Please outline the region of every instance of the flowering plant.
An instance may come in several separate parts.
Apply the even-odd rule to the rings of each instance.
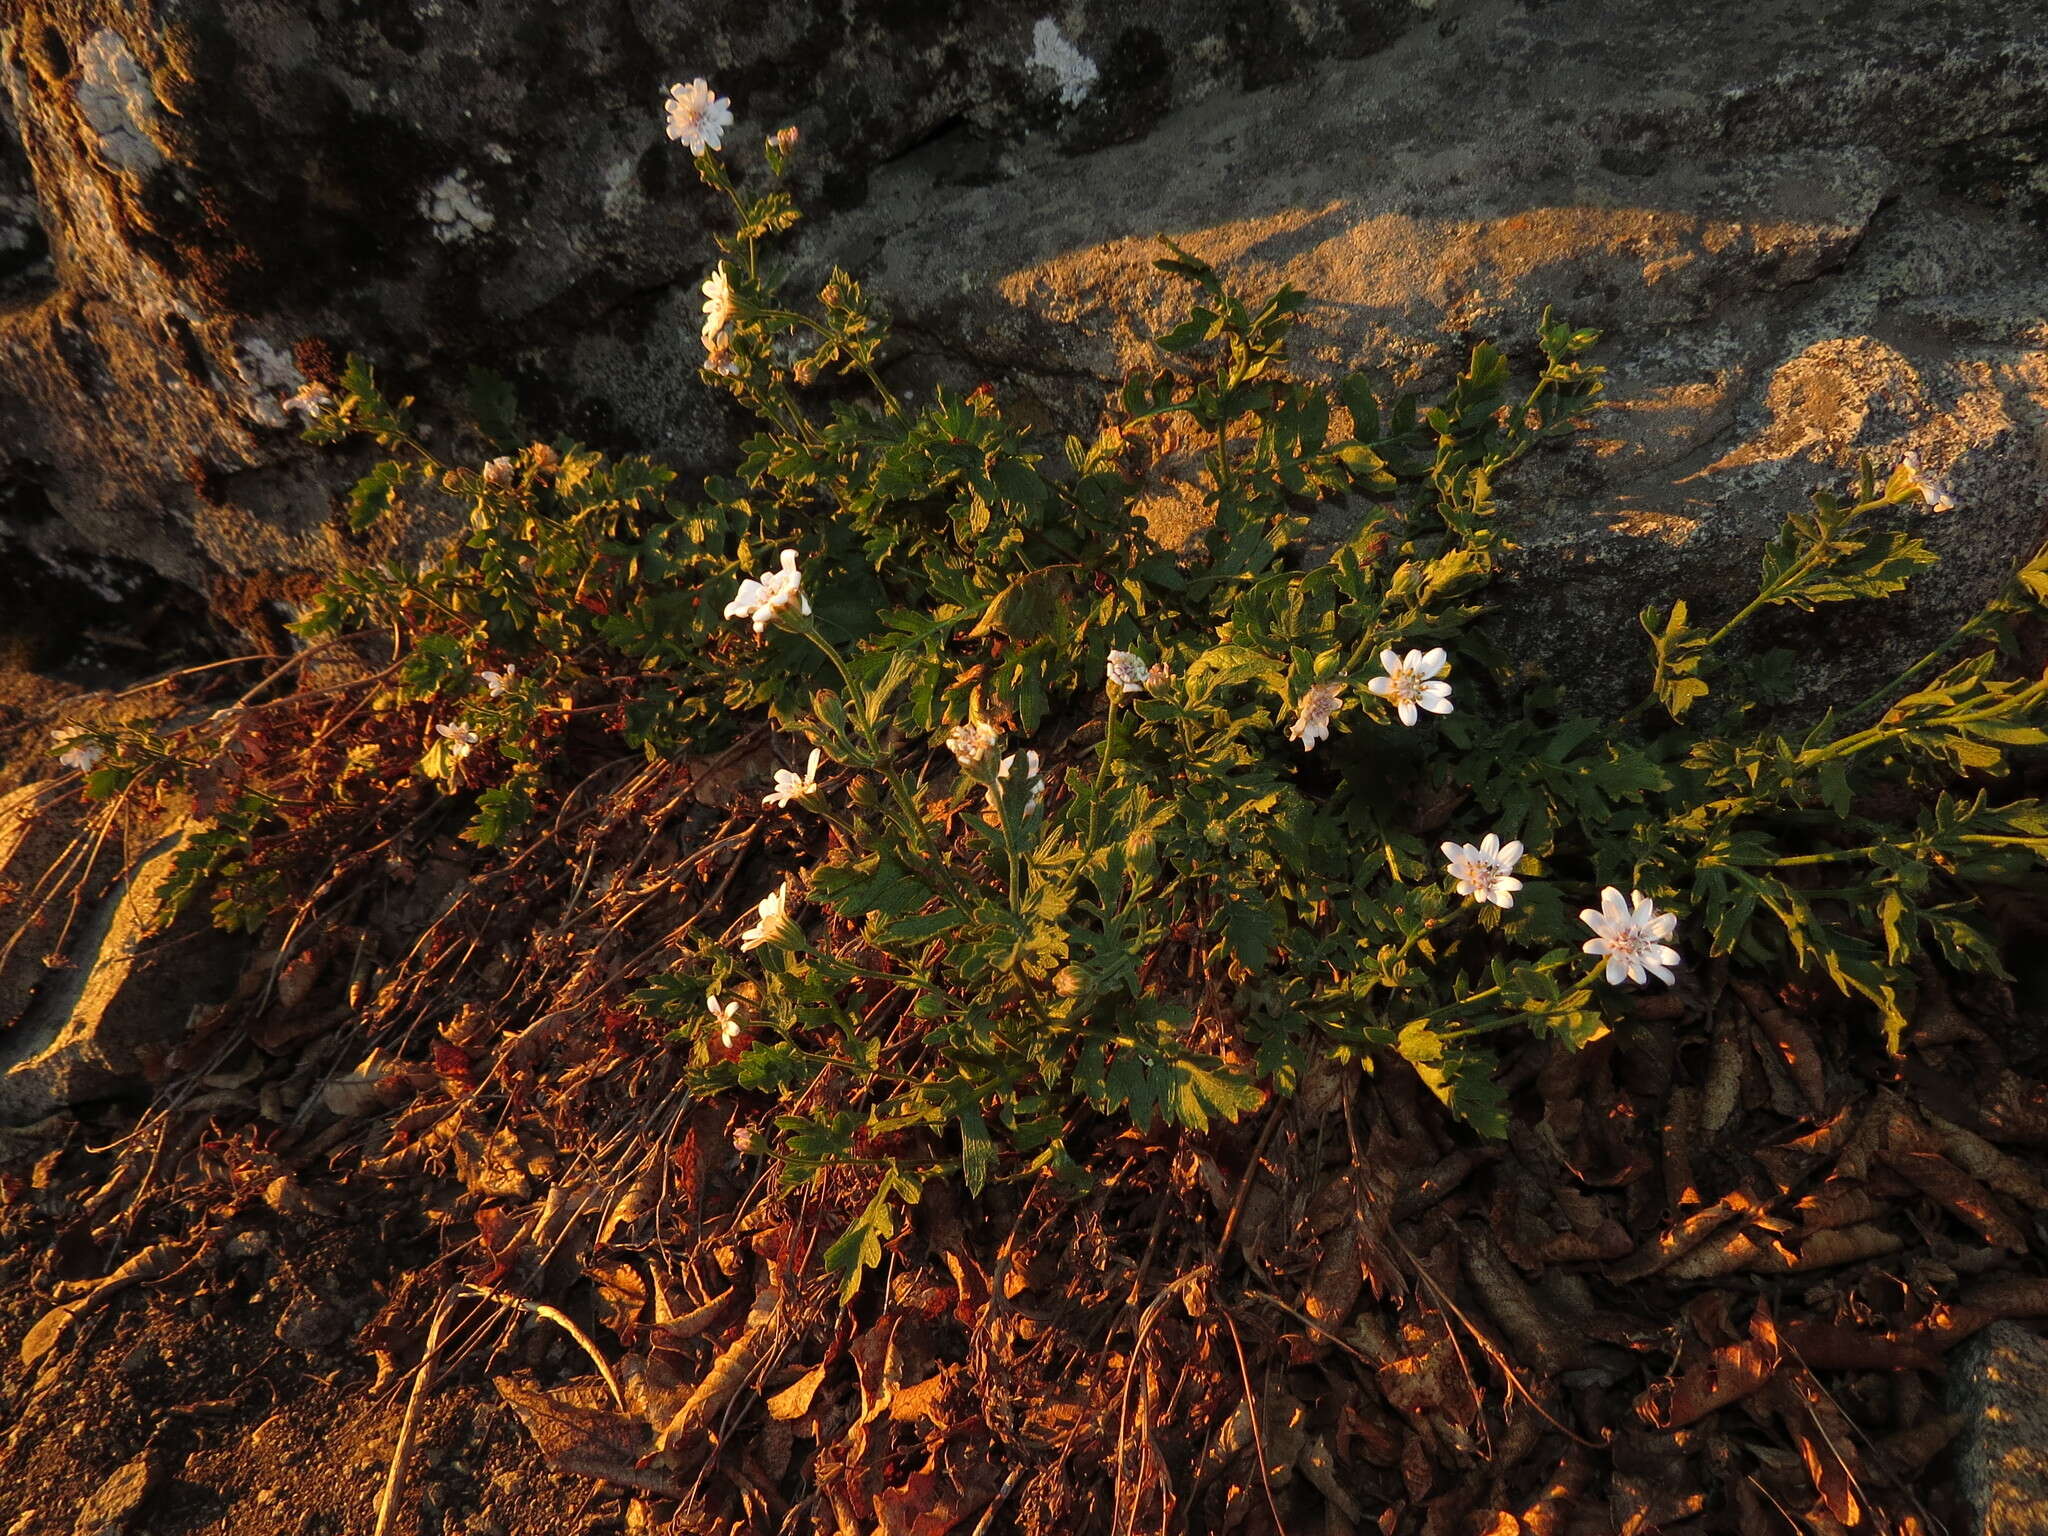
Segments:
[[[362,569],[334,581],[298,626],[306,636],[400,635],[383,711],[416,710],[437,736],[420,768],[464,803],[472,842],[515,849],[579,778],[561,765],[561,722],[595,714],[617,745],[676,766],[766,728],[807,764],[745,803],[778,826],[777,848],[633,995],[674,1028],[699,1094],[743,1094],[769,1123],[783,1179],[816,1184],[847,1212],[829,1262],[855,1285],[930,1179],[1087,1178],[1075,1150],[1101,1121],[1205,1128],[1295,1088],[1318,1061],[1413,1069],[1479,1129],[1500,1133],[1506,1104],[1484,1036],[1522,1029],[1579,1047],[1625,1016],[1642,985],[1686,987],[1702,962],[1814,976],[1866,1008],[1895,1045],[1922,965],[2000,969],[1978,890],[2031,872],[2048,840],[2048,811],[1992,792],[2012,753],[2047,743],[2048,683],[2011,674],[2006,630],[2048,585],[2041,559],[1946,645],[1867,702],[1794,727],[1766,715],[1756,667],[1727,643],[1757,613],[1888,595],[1934,557],[1902,520],[1932,493],[1916,468],[1817,495],[1766,550],[1756,600],[1706,628],[1681,603],[1646,613],[1648,686],[1618,722],[1606,699],[1516,677],[1489,638],[1489,589],[1504,542],[1494,492],[1519,459],[1566,439],[1600,403],[1601,371],[1581,360],[1596,336],[1543,316],[1527,387],[1511,395],[1506,355],[1483,343],[1440,399],[1386,395],[1362,372],[1325,385],[1288,375],[1286,343],[1304,297],[1288,287],[1252,304],[1177,247],[1157,264],[1194,292],[1189,318],[1159,338],[1161,366],[1127,380],[1096,437],[1042,444],[984,389],[908,405],[883,383],[887,325],[852,277],[834,271],[811,308],[787,302],[758,256],[798,216],[780,182],[795,134],[765,145],[768,190],[747,195],[720,157],[728,105],[698,80],[672,100],[671,128],[736,217],[705,291],[704,378],[761,423],[733,473],[683,497],[670,469],[565,443],[520,445],[504,390],[478,383],[479,470],[442,460],[359,361],[309,417],[314,442],[364,434],[388,451],[348,498],[354,527],[366,530],[408,490],[466,508],[466,539],[426,569]],[[1190,551],[1159,547],[1136,510],[1145,469],[1173,436],[1204,443],[1213,522]],[[1362,503],[1358,527],[1323,564],[1295,565],[1310,505]]]

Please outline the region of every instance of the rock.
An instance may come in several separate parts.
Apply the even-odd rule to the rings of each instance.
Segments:
[[[1587,6],[1524,0],[1279,0],[910,7],[870,0],[823,9],[647,0],[596,10],[524,0],[475,0],[458,26],[400,6],[349,9],[189,0],[167,21],[140,0],[110,0],[84,25],[74,7],[26,0],[4,69],[21,151],[0,144],[0,237],[21,249],[0,323],[0,479],[51,513],[20,528],[29,547],[80,564],[121,556],[201,586],[250,629],[281,582],[349,555],[329,511],[349,464],[301,447],[275,399],[359,348],[426,401],[450,402],[470,361],[514,370],[536,425],[709,468],[732,442],[732,420],[696,383],[698,290],[719,209],[660,126],[664,85],[702,72],[736,103],[730,151],[752,165],[762,131],[800,126],[801,272],[861,271],[901,318],[898,385],[994,380],[1057,427],[1087,426],[1106,390],[1186,297],[1149,266],[1164,230],[1249,286],[1292,280],[1316,300],[1296,351],[1308,371],[1375,369],[1397,384],[1440,384],[1482,336],[1527,355],[1542,307],[1603,330],[1615,402],[1586,445],[1519,467],[1503,503],[1521,544],[1507,642],[1560,675],[1640,653],[1631,618],[1646,599],[1681,596],[1714,613],[1745,594],[1760,539],[1819,481],[1840,483],[1858,455],[1917,451],[1962,504],[1927,527],[1947,566],[1877,620],[1838,610],[1773,635],[1808,648],[1810,692],[1860,687],[1984,598],[2048,518],[2048,297],[2038,255],[2048,204],[2048,42],[2034,0],[1931,9],[1919,0]],[[1163,531],[1186,533],[1192,498],[1160,488]],[[49,259],[18,216],[31,188]],[[432,532],[430,509],[412,508],[400,533]]]
[[[2040,259],[2048,179],[2026,159],[2048,145],[2048,40],[2030,3],[1977,6],[1930,32],[1923,6],[1886,0],[1844,8],[1467,5],[1367,60],[1323,65],[1308,79],[1254,95],[1212,96],[1142,138],[1074,161],[1046,156],[1002,181],[965,187],[911,157],[874,175],[865,204],[812,231],[807,272],[847,263],[906,320],[924,379],[1028,389],[1063,425],[1079,425],[1125,370],[1157,360],[1148,339],[1184,312],[1189,290],[1150,269],[1163,231],[1252,291],[1291,281],[1313,299],[1295,351],[1298,366],[1327,376],[1363,366],[1398,385],[1441,386],[1478,339],[1496,339],[1526,365],[1541,309],[1601,330],[1614,406],[1579,445],[1517,469],[1502,495],[1521,548],[1509,602],[1511,647],[1571,676],[1610,646],[1645,600],[1679,595],[1721,614],[1752,592],[1759,544],[1816,484],[1842,484],[1863,451],[1885,469],[1914,449],[1963,505],[1921,525],[1945,558],[1940,575],[1871,619],[1838,608],[1794,635],[1811,642],[1809,686],[1822,694],[1881,680],[1994,590],[2048,522],[2048,278]],[[1958,163],[1992,142],[2008,146],[2008,174],[1994,185],[1957,173]],[[1155,500],[1168,536],[1187,533],[1196,499],[1163,486]]]
[[[2048,1341],[2009,1320],[1991,1325],[1959,1351],[1950,1376],[1951,1405],[1970,1420],[1954,1451],[1959,1484],[1974,1516],[1972,1536],[2048,1536]]]
[[[1028,136],[1081,148],[1144,132],[1166,110],[1219,88],[1267,85],[1325,57],[1369,53],[1421,14],[1402,0],[1162,0],[1139,14],[1113,0],[906,6],[894,0],[767,8],[746,0],[643,0],[595,9],[540,0],[474,0],[457,15],[404,5],[348,7],[193,0],[168,13],[144,0],[111,0],[86,12],[58,0],[23,0],[12,12],[4,70],[14,137],[0,128],[0,390],[0,476],[56,512],[22,533],[31,547],[71,562],[121,555],[195,584],[332,565],[340,547],[329,520],[336,470],[299,446],[277,399],[357,348],[409,373],[423,399],[447,398],[469,361],[534,365],[549,430],[602,423],[690,460],[724,439],[721,414],[672,351],[644,344],[651,294],[696,288],[719,207],[663,130],[666,86],[704,74],[736,104],[728,149],[757,164],[761,137],[789,122],[803,131],[802,173],[810,205],[855,201],[871,168],[952,128],[970,163],[987,167]]]
[[[180,833],[159,838],[109,894],[83,906],[68,946],[71,968],[45,974],[35,998],[0,1038],[0,1124],[24,1124],[64,1106],[133,1089],[143,1081],[152,1062],[182,1036],[192,1008],[232,987],[237,941],[212,929],[200,903],[165,924],[157,892],[183,839]]]
[[[161,1475],[161,1464],[153,1453],[145,1453],[126,1464],[98,1486],[79,1511],[73,1528],[74,1536],[120,1536],[133,1528],[131,1522],[153,1490]]]

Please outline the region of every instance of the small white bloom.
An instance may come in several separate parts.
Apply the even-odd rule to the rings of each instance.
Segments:
[[[769,1144],[767,1138],[758,1128],[751,1126],[743,1126],[734,1133],[734,1148],[743,1155],[758,1155],[767,1151]]]
[[[1391,649],[1381,652],[1381,665],[1387,675],[1368,681],[1369,690],[1393,703],[1403,724],[1409,726],[1417,724],[1419,710],[1441,715],[1454,712],[1450,700],[1451,684],[1435,680],[1447,665],[1447,653],[1440,647],[1426,652],[1411,649],[1403,658]]]
[[[746,579],[724,611],[725,618],[751,619],[756,634],[760,635],[788,609],[799,606],[801,614],[810,615],[811,607],[804,593],[795,550],[784,549],[780,554],[781,569],[764,572],[761,577]]]
[[[815,747],[810,753],[804,773],[800,776],[790,770],[779,768],[774,771],[774,789],[763,801],[765,807],[784,808],[793,803],[811,800],[821,792],[816,777],[821,763],[822,753]]]
[[[740,1001],[735,999],[722,1004],[716,993],[707,993],[707,1007],[718,1028],[719,1043],[722,1047],[730,1049],[742,1032],[738,1017],[741,1007]]]
[[[1920,493],[1926,502],[1926,510],[1933,513],[1947,512],[1955,509],[1957,503],[1944,484],[1924,471],[1917,452],[1907,452],[1901,456],[1901,467],[1908,473],[1912,487]]]
[[[1110,686],[1119,688],[1125,696],[1143,691],[1148,686],[1148,668],[1142,657],[1132,652],[1113,649],[1107,655],[1107,680]]]
[[[743,950],[751,951],[764,945],[780,948],[797,948],[802,935],[788,915],[788,884],[786,880],[757,905],[757,922],[742,932],[740,942]]]
[[[736,305],[728,274],[722,261],[700,287],[704,297],[703,307],[702,340],[707,351],[713,351],[735,317]]]
[[[1457,882],[1458,894],[1507,909],[1514,905],[1513,892],[1522,888],[1522,883],[1512,875],[1524,852],[1521,841],[1511,841],[1503,845],[1496,834],[1488,833],[1478,846],[1443,842],[1440,849],[1447,859],[1448,874]]]
[[[482,472],[482,478],[484,483],[495,488],[508,488],[514,484],[516,476],[514,461],[508,456],[499,456],[486,463]]]
[[[1150,667],[1146,675],[1145,684],[1148,691],[1155,691],[1172,681],[1174,674],[1171,664],[1162,659]]]
[[[1033,750],[1023,753],[1028,794],[1025,810],[1026,815],[1036,814],[1042,807],[1044,785],[1041,773],[1041,759],[1038,751]],[[1019,759],[1015,753],[1002,758],[996,777],[996,786],[990,789],[990,803],[994,807],[1001,792],[1001,785],[1010,778],[1012,767]]]
[[[63,726],[55,729],[52,733],[53,749],[59,749],[58,761],[64,766],[83,772],[90,772],[105,756],[102,746],[88,742],[72,745],[80,736],[85,735],[85,728],[77,726]]]
[[[315,420],[333,407],[335,398],[325,385],[317,381],[310,381],[292,394],[282,398],[280,405],[285,411],[303,414],[310,421]]]
[[[1601,909],[1583,909],[1579,917],[1596,935],[1582,944],[1583,952],[1606,958],[1605,980],[1615,986],[1626,980],[1642,984],[1651,974],[1668,985],[1675,980],[1671,967],[1682,962],[1678,951],[1665,942],[1676,932],[1677,916],[1657,911],[1651,901],[1636,890],[1625,900],[1618,888],[1608,887],[1601,892]]]
[[[516,674],[516,665],[508,664],[502,671],[487,669],[481,671],[480,675],[491,697],[499,697],[507,692]]]
[[[463,724],[437,724],[434,729],[447,743],[446,754],[450,759],[458,761],[468,756],[479,739],[476,733]]]
[[[724,132],[734,121],[729,99],[716,96],[702,77],[671,86],[666,107],[668,137],[687,145],[694,155],[720,149]]]
[[[1000,738],[995,728],[983,721],[974,721],[951,729],[944,740],[947,747],[963,770],[972,771],[994,750]]]
[[[1299,740],[1304,751],[1310,750],[1319,742],[1328,738],[1330,719],[1341,704],[1342,683],[1317,683],[1308,689],[1299,704],[1296,718],[1286,732],[1287,738]]]

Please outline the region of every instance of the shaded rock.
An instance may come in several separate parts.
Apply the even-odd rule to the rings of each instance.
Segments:
[[[201,905],[166,923],[157,894],[183,838],[172,833],[147,850],[114,889],[83,912],[68,943],[70,967],[44,975],[33,1000],[0,1038],[0,1123],[26,1124],[62,1107],[139,1086],[164,1051],[181,1038],[193,1007],[222,995],[234,982],[237,941],[212,929]]]
[[[2038,203],[1957,183],[1951,157],[1986,138],[2048,144],[2048,45],[2031,4],[1977,6],[1930,32],[1923,6],[1880,0],[1839,21],[1831,8],[1463,5],[1454,31],[1418,29],[1379,54],[1264,93],[1212,97],[1139,140],[1074,161],[1045,158],[997,184],[961,189],[908,159],[875,175],[866,204],[811,232],[810,272],[836,261],[861,271],[906,322],[921,377],[960,385],[1021,380],[1061,425],[1084,428],[1105,388],[1133,366],[1157,363],[1148,338],[1184,313],[1189,290],[1151,269],[1162,232],[1220,266],[1241,290],[1292,282],[1314,301],[1294,348],[1299,367],[1326,376],[1363,367],[1397,386],[1442,386],[1478,339],[1495,339],[1526,365],[1542,308],[1601,330],[1614,407],[1575,448],[1519,469],[1502,491],[1521,551],[1508,636],[1567,676],[1616,650],[1610,639],[1646,600],[1682,595],[1712,613],[1748,597],[1760,543],[1817,483],[1841,484],[1863,451],[1886,468],[1911,449],[1954,490],[1962,509],[1922,524],[1946,562],[1910,599],[1859,615],[1840,608],[1790,636],[1811,646],[1809,686],[1820,692],[1877,681],[1984,599],[2048,526],[2048,301]],[[1156,525],[1170,538],[1191,532],[1200,499],[1169,483],[1158,488]]]
[[[2003,1321],[1989,1326],[1958,1353],[1948,1386],[1952,1405],[1970,1419],[1954,1454],[1959,1483],[1974,1517],[1970,1530],[1977,1536],[2048,1536],[2048,1342],[2015,1322]]]

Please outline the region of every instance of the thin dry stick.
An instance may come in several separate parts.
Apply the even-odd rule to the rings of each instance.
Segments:
[[[998,1509],[1004,1500],[1010,1493],[1021,1475],[1021,1468],[1012,1468],[1001,1488],[989,1504],[972,1532],[970,1536],[985,1536],[988,1531]]]
[[[420,1364],[408,1400],[384,1485],[380,1494],[373,1536],[387,1536],[396,1506],[397,1494],[402,1481],[444,1324],[452,1303],[461,1292],[460,1288],[445,1293],[433,1315]]]
[[[551,1305],[531,1301],[507,1292],[472,1284],[460,1286],[461,1292],[492,1301],[556,1323],[578,1344],[592,1361],[621,1410],[626,1411],[626,1404],[622,1390],[615,1376],[592,1340],[567,1315]]]
[[[1221,1314],[1231,1337],[1246,1397],[1245,1402],[1259,1465],[1261,1481],[1276,1530],[1286,1536],[1286,1530],[1271,1484],[1268,1460],[1253,1389],[1236,1324],[1226,1308]]]

